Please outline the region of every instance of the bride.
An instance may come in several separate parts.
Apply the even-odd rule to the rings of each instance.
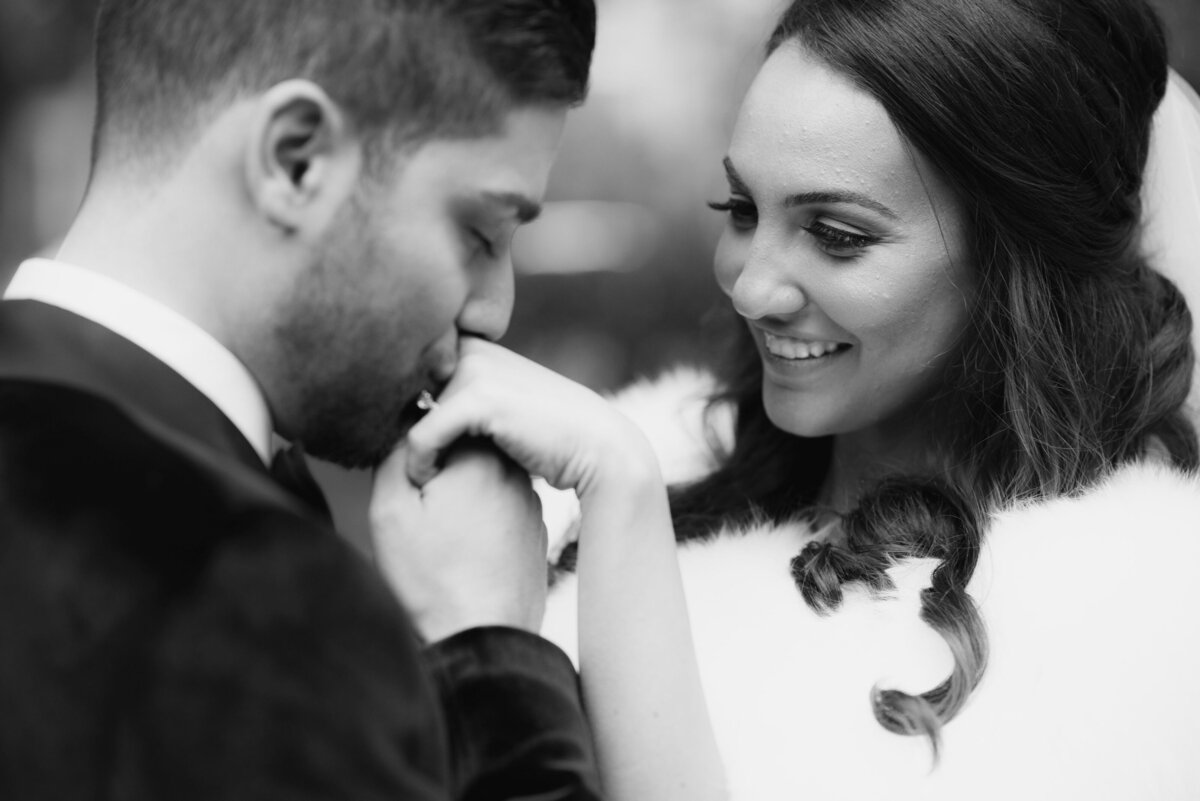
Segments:
[[[681,381],[628,395],[621,409],[494,344],[465,342],[458,374],[408,440],[410,476],[420,484],[440,450],[462,434],[488,435],[523,467],[579,499],[577,567],[552,593],[545,630],[578,660],[607,794],[614,799],[1196,798],[1200,796],[1200,616],[1191,587],[1200,557],[1200,488],[1196,431],[1184,405],[1194,375],[1191,317],[1176,283],[1200,298],[1200,122],[1190,89],[1168,76],[1161,24],[1143,0],[796,0],[780,19],[763,65],[742,106],[725,162],[730,196],[712,205],[728,219],[714,258],[715,275],[738,318],[730,367],[715,383]],[[1146,173],[1152,118],[1165,91],[1152,166]],[[714,395],[702,427],[694,398],[699,390]]]

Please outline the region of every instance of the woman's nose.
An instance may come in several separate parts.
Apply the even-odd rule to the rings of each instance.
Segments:
[[[794,314],[804,308],[808,300],[798,281],[794,270],[789,270],[782,254],[753,243],[745,253],[745,258],[732,283],[726,290],[738,314],[748,319],[756,319]]]

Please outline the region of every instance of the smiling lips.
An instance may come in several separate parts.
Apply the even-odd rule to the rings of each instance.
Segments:
[[[765,348],[773,355],[780,358],[791,360],[811,360],[836,354],[849,348],[848,344],[839,342],[810,340],[806,341],[778,336],[764,331],[763,335]]]

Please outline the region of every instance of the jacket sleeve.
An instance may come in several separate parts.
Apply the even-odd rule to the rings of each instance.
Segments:
[[[219,550],[190,592],[174,604],[147,660],[148,674],[130,678],[133,695],[147,704],[121,705],[132,713],[114,745],[119,768],[113,784],[129,798],[400,801],[579,800],[599,798],[593,749],[581,709],[576,672],[565,655],[549,642],[526,632],[503,628],[472,629],[424,649],[382,579],[338,540],[274,515],[254,515],[253,536],[238,537]]]
[[[161,621],[136,636],[149,647],[145,656],[129,659],[121,697],[114,698],[112,797],[136,799],[294,801],[451,801],[445,726],[435,686],[428,676],[419,642],[394,598],[373,570],[333,536],[279,517],[261,516],[212,555],[205,570],[163,610]]]
[[[444,710],[449,739],[453,797],[467,801],[512,801],[535,798],[539,801],[581,801],[601,798],[593,745],[581,704],[577,674],[566,655],[547,640],[522,630],[489,626],[465,631],[432,645],[424,652]]]

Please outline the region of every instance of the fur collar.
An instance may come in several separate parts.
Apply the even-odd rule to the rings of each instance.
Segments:
[[[959,717],[944,729],[942,761],[933,769],[927,741],[890,734],[875,723],[869,703],[873,686],[925,691],[944,679],[952,662],[945,642],[918,618],[920,590],[927,586],[932,563],[915,560],[892,569],[896,590],[882,598],[849,588],[845,603],[835,614],[821,618],[805,605],[792,583],[787,563],[814,533],[800,524],[761,526],[726,532],[713,540],[680,547],[680,562],[710,711],[735,801],[819,799],[1200,799],[1200,702],[1200,614],[1191,588],[1200,558],[1200,479],[1149,463],[1121,469],[1082,496],[1011,508],[993,515],[979,568],[970,589],[986,620],[992,655],[986,676]],[[647,428],[671,481],[697,476],[712,462],[698,423],[709,380],[697,373],[676,373],[653,387],[642,385],[618,399],[627,413]],[[577,659],[574,576],[562,580],[550,598],[544,633]],[[551,515],[569,520],[571,498],[546,496]]]

